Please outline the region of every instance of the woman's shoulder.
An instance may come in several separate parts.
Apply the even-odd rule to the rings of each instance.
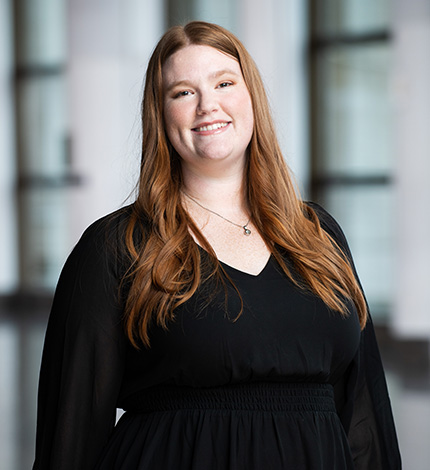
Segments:
[[[349,250],[347,241],[344,233],[341,227],[334,217],[327,211],[324,207],[317,203],[312,201],[303,201],[303,203],[306,207],[311,209],[316,215],[319,221],[322,228],[333,237],[336,242],[344,249]]]
[[[338,224],[332,215],[322,206],[318,203],[313,201],[303,201],[303,204],[308,208],[312,209],[315,213],[319,219],[320,223],[328,227],[335,228],[340,226]]]
[[[99,218],[90,224],[84,231],[81,238],[97,238],[101,235],[112,235],[124,228],[130,219],[133,209],[133,204],[125,206]]]
[[[133,203],[99,218],[90,224],[83,232],[80,238],[73,248],[68,258],[69,263],[73,261],[81,263],[82,261],[95,262],[107,262],[120,260],[124,261],[126,257],[126,234],[127,228],[133,214]],[[145,227],[145,223],[141,222],[138,227]]]
[[[80,243],[94,243],[103,245],[106,244],[119,244],[123,243],[125,238],[127,229],[132,218],[136,216],[136,212],[135,205],[132,203],[106,215],[92,222],[84,231],[79,242]],[[148,221],[142,216],[138,216],[137,220],[138,220],[134,227],[134,235],[140,231],[144,231],[149,225]]]
[[[315,202],[311,201],[305,201],[302,203],[309,208],[314,212],[318,219],[323,230],[329,234],[337,244],[341,250],[345,253],[350,260],[352,260],[352,257],[347,238],[341,227],[335,218],[323,207],[319,204]]]

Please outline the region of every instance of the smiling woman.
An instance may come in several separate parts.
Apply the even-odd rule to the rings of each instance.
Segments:
[[[66,263],[58,285],[46,335],[40,379],[36,459],[33,469],[76,469],[259,470],[263,468],[305,470],[400,470],[400,458],[386,385],[372,324],[344,234],[332,217],[320,207],[300,200],[280,151],[260,75],[248,52],[236,37],[219,26],[199,21],[170,29],[157,44],[148,66],[142,109],[142,155],[136,202],[94,223],[82,237]],[[115,408],[127,411],[115,426]]]

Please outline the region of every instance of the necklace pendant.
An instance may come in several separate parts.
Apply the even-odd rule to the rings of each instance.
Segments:
[[[244,231],[244,235],[247,236],[249,236],[251,234],[251,230],[245,226],[243,226]]]

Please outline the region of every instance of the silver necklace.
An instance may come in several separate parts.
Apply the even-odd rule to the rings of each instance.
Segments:
[[[242,228],[244,231],[244,235],[247,236],[251,235],[251,231],[248,227],[248,223],[249,224],[251,219],[249,219],[245,225],[241,225],[231,221],[220,214],[204,206],[192,197],[186,193],[187,192],[182,191],[185,196],[187,197],[196,204],[205,210],[217,216],[235,226]]]

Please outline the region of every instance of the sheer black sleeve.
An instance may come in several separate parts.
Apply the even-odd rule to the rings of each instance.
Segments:
[[[117,231],[108,217],[92,225],[84,234],[70,255],[62,271],[55,294],[46,334],[40,374],[38,405],[35,470],[81,470],[93,468],[100,452],[106,443],[115,422],[116,403],[122,379],[126,343],[121,322],[122,309],[118,294],[120,271],[116,249]]]
[[[340,404],[338,410],[347,433],[353,455],[356,470],[401,470],[401,460],[389,396],[383,367],[370,314],[367,323],[361,334],[360,348],[355,359],[344,378],[338,386],[337,394]],[[338,224],[326,211],[316,204],[308,203],[311,208],[315,210],[324,230],[328,232],[334,239],[349,259],[358,280],[351,253],[344,234]]]

